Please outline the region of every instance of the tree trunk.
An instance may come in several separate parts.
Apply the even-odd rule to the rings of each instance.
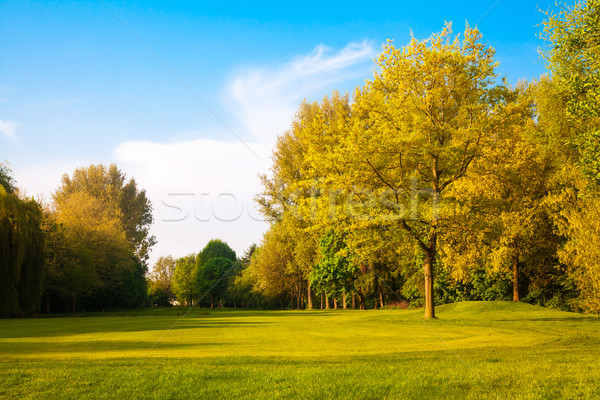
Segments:
[[[343,293],[342,298],[343,305],[343,309],[347,309],[347,300],[346,293]]]
[[[434,241],[433,247],[430,242],[430,246],[425,253],[425,258],[423,264],[424,268],[425,282],[425,319],[431,319],[435,318],[434,298],[433,291],[434,276],[433,275],[433,265],[435,250],[434,252],[435,244],[435,236],[433,241]]]
[[[321,293],[320,298],[320,308],[323,309],[324,307],[324,295],[325,294]]]
[[[338,309],[339,308],[338,303],[336,298],[334,298],[334,309]]]
[[[365,310],[366,304],[364,296],[365,295],[361,292],[358,293],[360,305],[360,310]]]
[[[76,310],[77,297],[77,293],[75,291],[72,295],[72,312],[75,312]]]
[[[310,283],[308,284],[307,295],[307,309],[313,309],[313,304],[312,293]]]
[[[326,309],[330,309],[330,305],[329,298],[326,294],[325,297],[325,307]]]
[[[518,262],[518,254],[514,256],[513,263],[513,301],[518,302],[520,301],[519,292],[519,283]]]
[[[285,308],[284,299],[282,296],[280,299],[281,307],[282,310],[286,309]]]
[[[380,306],[383,307],[384,307],[383,292],[383,290],[380,285],[379,296],[380,294]]]
[[[352,298],[352,309],[356,309],[356,297],[353,293]]]

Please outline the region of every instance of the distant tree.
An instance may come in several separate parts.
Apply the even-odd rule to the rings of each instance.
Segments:
[[[71,177],[67,175],[63,175],[61,186],[57,189],[53,195],[54,202],[58,208],[69,201],[74,196],[78,196],[83,193],[101,203],[102,208],[113,221],[117,222],[124,233],[127,242],[141,262],[145,265],[147,261],[149,249],[156,243],[156,238],[148,233],[153,220],[151,203],[147,198],[144,190],[138,190],[137,185],[134,179],[126,180],[126,175],[113,164],[108,167],[100,164],[76,169]]]
[[[170,302],[175,297],[172,288],[173,275],[176,265],[175,259],[171,256],[166,256],[158,259],[153,267],[153,270],[150,276],[150,289],[151,297],[157,297],[153,294],[158,291],[161,293],[159,297],[161,300],[161,305],[168,306]],[[162,301],[163,298],[166,298],[166,301]]]
[[[230,248],[228,244],[223,241],[219,239],[211,239],[201,252],[197,255],[197,265],[200,266],[208,261],[213,258],[224,258],[228,259],[232,262],[236,260],[236,255],[234,250]]]
[[[303,272],[298,267],[294,260],[294,250],[295,244],[291,236],[292,232],[288,231],[282,223],[274,223],[264,235],[260,245],[253,255],[250,267],[251,272],[255,279],[254,291],[264,296],[269,299],[279,299],[281,304],[281,308],[285,308],[285,296],[297,297],[304,293],[302,284],[304,281]]]
[[[227,289],[227,285],[229,281],[227,275],[232,273],[231,272],[233,262],[231,259],[222,257],[214,257],[209,259],[198,267],[196,273],[198,292],[199,296],[202,297],[206,296],[210,298],[210,307],[213,308],[217,305],[220,306],[220,302],[225,294]]]
[[[211,308],[214,308],[215,302],[223,299],[229,282],[231,278],[235,273],[232,268],[232,264],[237,261],[235,251],[230,248],[228,244],[219,239],[214,239],[209,241],[203,249],[198,255],[196,261],[196,268],[195,272],[197,285],[196,290],[200,296],[209,296],[211,300]],[[221,260],[212,262],[210,260],[217,260]],[[222,260],[228,260],[228,263]]]
[[[258,245],[252,244],[246,250],[241,258],[237,260],[230,276],[227,291],[227,297],[235,308],[238,304],[243,308],[250,308],[252,305],[258,307],[262,299],[261,295],[253,290],[256,283],[256,277],[252,274],[251,263],[252,258],[257,254]]]
[[[53,219],[64,228],[70,242],[88,249],[92,254],[98,279],[92,293],[85,300],[85,307],[98,309],[113,306],[135,307],[143,302],[147,292],[147,283],[145,279],[146,268],[144,262],[146,245],[153,242],[153,238],[144,235],[151,220],[151,209],[143,191],[138,193],[134,180],[124,183],[124,176],[114,165],[109,168],[100,165],[74,171],[72,178],[64,174],[62,184],[53,195]]]
[[[196,261],[197,257],[196,254],[190,254],[176,260],[172,281],[172,288],[175,295],[181,304],[184,304],[190,307],[195,305],[194,301],[197,300],[198,290],[197,292],[196,269]]]

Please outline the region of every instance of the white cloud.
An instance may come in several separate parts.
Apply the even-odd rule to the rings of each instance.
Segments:
[[[270,154],[277,135],[287,129],[301,100],[305,98],[319,98],[331,92],[335,85],[352,80],[359,84],[370,72],[373,49],[369,43],[350,44],[336,53],[323,46],[318,46],[309,54],[297,57],[289,62],[277,67],[238,70],[230,79],[223,93],[244,131],[239,132],[241,137],[254,136],[254,141],[244,144],[231,137],[231,142],[202,139],[164,143],[141,141],[126,142],[116,148],[114,156],[118,166],[137,181],[140,188],[145,188],[154,207],[155,221],[152,229],[158,240],[150,261],[164,255],[170,254],[177,257],[200,250],[211,238],[221,238],[230,244],[239,255],[251,244],[259,241],[267,226],[256,209],[254,196],[262,190],[258,175],[268,172],[271,163]],[[232,136],[223,128],[222,137]]]
[[[13,140],[16,136],[16,132],[17,128],[21,127],[21,124],[15,122],[0,120],[0,133]]]
[[[271,148],[259,143],[248,143],[254,152],[260,155],[260,160],[241,143],[230,143],[202,139],[174,143],[128,142],[121,144],[115,151],[115,158],[119,167],[129,175],[135,177],[138,187],[147,189],[147,193],[154,207],[154,219],[153,231],[159,242],[153,252],[153,259],[168,254],[179,256],[198,251],[212,238],[220,238],[226,241],[239,253],[259,239],[266,226],[256,210],[253,197],[259,191],[258,178],[259,171],[266,171],[270,163],[268,156]]]
[[[231,78],[225,89],[224,95],[232,113],[244,124],[253,136],[259,140],[270,140],[289,127],[295,112],[303,99],[318,96],[317,99],[330,92],[334,85],[346,81],[367,77],[370,71],[374,50],[369,42],[365,41],[361,43],[351,43],[336,53],[324,45],[319,45],[309,54],[297,57],[282,66],[272,67],[243,69]]]

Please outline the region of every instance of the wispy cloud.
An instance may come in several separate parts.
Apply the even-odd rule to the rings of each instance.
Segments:
[[[1,133],[5,136],[13,140],[16,136],[16,131],[19,127],[23,126],[22,125],[16,122],[9,121],[5,121],[0,119],[0,133]]]
[[[285,64],[273,67],[239,69],[230,79],[224,90],[224,96],[232,113],[237,117],[256,139],[261,140],[269,139],[288,128],[292,118],[301,100],[322,95],[333,89],[333,85],[361,77],[368,77],[375,51],[370,42],[364,41],[360,43],[350,43],[344,48],[336,52],[324,45],[317,46],[311,53],[297,57]]]

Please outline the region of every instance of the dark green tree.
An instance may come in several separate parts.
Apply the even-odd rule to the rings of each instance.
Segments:
[[[42,219],[42,211],[40,205],[33,200],[21,199],[17,196],[9,169],[0,164],[0,316],[23,315],[29,315],[39,310],[44,274],[44,235],[41,227]]]
[[[315,265],[310,274],[310,281],[311,285],[317,292],[323,293],[327,296],[336,298],[342,295],[348,294],[352,292],[354,287],[354,282],[357,276],[358,270],[357,266],[352,261],[348,247],[344,240],[344,235],[332,229],[322,237],[320,241],[320,245],[321,261]]]
[[[204,248],[198,255],[196,260],[198,267],[204,264],[211,259],[220,257],[228,259],[232,262],[236,260],[236,255],[234,250],[230,248],[228,244],[223,241],[219,239],[212,239]]]
[[[212,309],[216,305],[220,306],[220,302],[223,298],[226,292],[229,281],[227,275],[231,273],[232,265],[235,262],[230,259],[222,257],[214,257],[199,266],[196,273],[199,296],[210,298],[210,306]]]
[[[93,253],[82,243],[75,242],[64,226],[57,223],[53,218],[53,214],[47,211],[44,220],[46,271],[44,295],[45,312],[64,311],[69,303],[71,311],[76,311],[78,299],[85,298],[90,295],[98,283],[98,277]]]

